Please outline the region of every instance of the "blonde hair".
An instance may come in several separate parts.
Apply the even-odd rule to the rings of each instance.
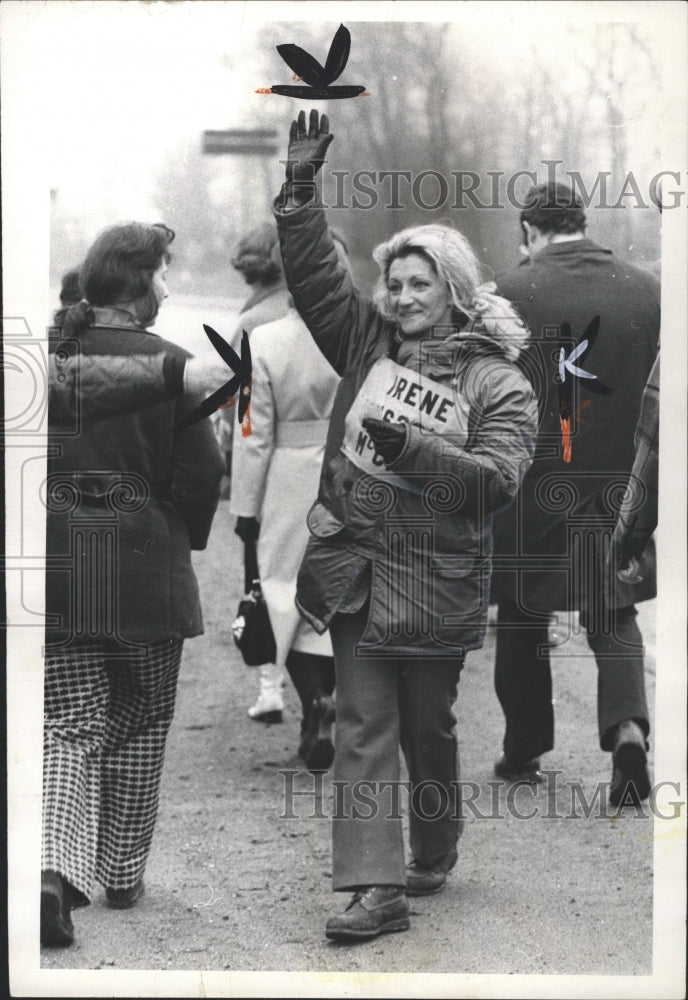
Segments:
[[[390,266],[395,258],[416,252],[428,259],[438,276],[445,281],[454,308],[468,317],[471,324],[484,329],[491,338],[496,341],[510,360],[515,360],[529,337],[529,332],[510,303],[496,293],[494,282],[483,282],[480,264],[469,242],[460,232],[444,225],[432,224],[402,230],[374,249],[373,257],[381,272],[373,292],[373,301],[379,313],[386,319],[394,321],[395,315],[390,303],[387,281]]]

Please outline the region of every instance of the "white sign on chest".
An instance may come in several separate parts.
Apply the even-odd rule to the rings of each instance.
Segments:
[[[464,446],[467,438],[468,405],[465,399],[454,391],[451,385],[446,385],[398,364],[387,357],[377,361],[368,374],[346,418],[342,451],[354,465],[366,472],[384,471],[384,462],[375,452],[373,444],[362,424],[363,419],[370,417],[395,422],[406,422],[417,426],[424,433],[445,436],[455,445]]]

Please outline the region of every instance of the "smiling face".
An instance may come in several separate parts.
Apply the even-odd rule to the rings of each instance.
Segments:
[[[451,324],[452,306],[447,286],[444,280],[436,274],[429,260],[420,254],[412,253],[406,256],[395,258],[390,265],[387,278],[387,286],[389,303],[404,336],[411,336],[430,331],[434,326]]]

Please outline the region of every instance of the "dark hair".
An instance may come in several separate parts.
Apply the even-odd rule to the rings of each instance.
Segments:
[[[80,302],[68,311],[65,321],[65,336],[73,335],[89,323],[88,306],[112,306],[118,303],[137,302],[137,318],[142,326],[150,325],[158,313],[158,304],[152,286],[152,277],[163,261],[169,262],[171,258],[168,247],[174,238],[174,232],[163,224],[148,224],[132,222],[110,227],[99,234],[87,254],[79,274],[79,281],[85,302]]]
[[[80,268],[74,268],[65,273],[62,278],[61,288],[59,297],[62,306],[64,307],[76,304],[82,297],[80,282]]]
[[[586,217],[582,202],[576,195],[572,189],[560,183],[551,182],[534,186],[528,193],[525,200],[526,207],[520,213],[521,223],[527,222],[543,233],[562,233],[567,234],[584,231],[586,227]]]
[[[65,273],[62,278],[59,296],[62,307],[54,312],[53,321],[55,326],[62,327],[70,307],[79,302],[82,296],[79,280],[79,268],[74,268]]]
[[[231,260],[232,266],[243,275],[245,281],[249,284],[258,283],[268,285],[274,283],[282,276],[282,270],[277,231],[275,224],[266,222],[258,226],[243,236],[239,242],[235,256]]]

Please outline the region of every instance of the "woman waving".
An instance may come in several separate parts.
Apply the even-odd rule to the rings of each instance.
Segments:
[[[407,896],[438,892],[456,861],[461,828],[457,742],[452,707],[465,652],[482,646],[489,594],[492,513],[511,501],[532,458],[537,419],[534,393],[513,363],[529,335],[510,306],[482,282],[478,261],[464,236],[449,227],[432,225],[403,230],[373,251],[381,273],[371,302],[360,296],[337,257],[318,196],[316,176],[332,138],[327,118],[312,110],[308,129],[304,113],[291,126],[285,185],[275,206],[287,283],[298,310],[325,357],[341,377],[330,422],[318,497],[308,516],[310,538],[298,580],[297,601],[302,614],[321,632],[329,627],[336,661],[337,725],[334,776],[338,795],[333,822],[333,889],[354,893],[344,913],[330,918],[325,932],[329,938],[360,938],[409,928]],[[401,745],[409,771],[411,860],[405,867],[398,797]]]

